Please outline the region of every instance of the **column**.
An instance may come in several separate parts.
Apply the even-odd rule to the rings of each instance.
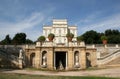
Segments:
[[[68,68],[68,55],[66,51],[66,71]]]
[[[36,68],[40,68],[40,63],[41,59],[40,61],[40,55],[41,51],[39,50],[42,48],[38,47],[36,48],[35,57],[35,66]]]

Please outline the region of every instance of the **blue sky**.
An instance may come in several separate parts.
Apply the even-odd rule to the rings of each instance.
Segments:
[[[94,30],[98,32],[103,32],[107,29],[116,29],[120,30],[120,0],[0,0],[0,41],[5,38],[6,35],[9,34],[11,38],[17,33],[22,32],[23,32],[27,34],[27,38],[34,40],[36,40],[41,34],[42,36],[42,26],[45,25],[51,25],[52,23],[52,19],[67,19],[69,24],[70,25],[74,25],[78,26],[78,35],[80,35],[90,30]]]

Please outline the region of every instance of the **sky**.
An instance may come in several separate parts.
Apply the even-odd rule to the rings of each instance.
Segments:
[[[12,39],[16,33],[18,33],[22,32],[26,33],[27,37],[28,38],[34,41],[37,40],[38,37],[42,35],[42,29],[43,25],[52,25],[52,19],[67,19],[68,21],[68,25],[74,25],[78,27],[78,35],[80,35],[90,30],[94,30],[98,32],[103,32],[107,29],[116,29],[120,31],[120,0],[0,0],[0,41],[4,39],[7,34],[9,34]]]

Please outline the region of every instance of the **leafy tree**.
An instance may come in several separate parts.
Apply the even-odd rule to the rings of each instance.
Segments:
[[[119,30],[113,30],[109,29],[105,31],[105,34],[108,38],[108,43],[114,44],[119,43],[120,43],[120,34]]]
[[[99,33],[95,32],[97,31],[91,30],[89,31],[88,31],[82,35],[84,39],[85,43],[89,44],[98,43],[98,41],[100,38],[100,37]]]
[[[53,33],[50,33],[48,36],[49,41],[53,41],[53,40],[55,36]]]
[[[29,39],[26,39],[26,44],[33,44],[33,41]]]
[[[104,35],[105,36],[101,36],[101,40],[107,40],[107,37]]]
[[[115,44],[120,43],[120,35],[112,35],[108,36],[108,43]]]
[[[68,40],[68,42],[72,41],[72,40],[74,36],[74,34],[72,32],[71,34],[69,30],[67,34],[66,35],[66,36]]]
[[[119,35],[120,33],[118,30],[113,30],[109,29],[105,31],[105,35],[108,36],[115,35]]]
[[[43,42],[46,40],[45,36],[40,36],[38,39],[38,41]]]
[[[26,42],[26,34],[24,33],[18,33],[13,37],[12,44],[25,44]]]
[[[77,42],[79,42],[83,41],[84,37],[83,39],[83,36],[78,36],[77,38]]]
[[[42,46],[42,43],[46,40],[45,36],[40,36],[38,39],[39,42],[40,40],[41,44]]]
[[[102,37],[101,35],[101,40],[105,46],[106,43],[107,45],[107,36],[103,35]]]
[[[9,35],[6,35],[5,39],[1,41],[1,44],[6,45],[12,44],[11,43],[11,37],[10,39]]]

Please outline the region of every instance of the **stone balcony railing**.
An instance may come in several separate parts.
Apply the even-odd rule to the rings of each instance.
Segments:
[[[65,44],[63,43],[57,43],[49,42],[45,42],[41,44],[40,42],[36,42],[36,47],[85,47],[85,43],[83,42],[79,43],[79,44],[76,42],[70,42]]]

